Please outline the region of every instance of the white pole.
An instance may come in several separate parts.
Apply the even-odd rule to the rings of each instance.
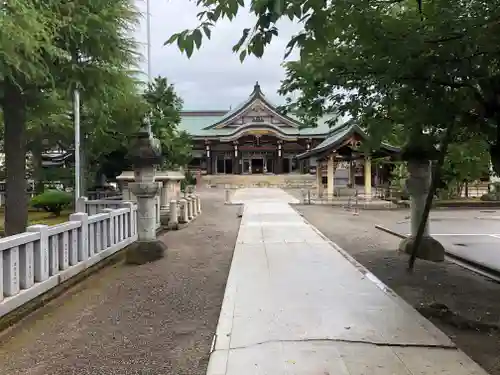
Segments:
[[[152,78],[151,56],[151,17],[150,0],[146,0],[147,8],[146,12],[147,12],[146,18],[147,26],[147,66],[148,82],[151,82]]]
[[[80,196],[80,182],[81,176],[80,153],[80,95],[78,89],[75,89],[73,93],[74,95],[74,106],[73,110],[74,118],[74,137],[75,149],[74,153],[75,161],[75,186],[74,190],[75,196],[75,208],[77,200]]]

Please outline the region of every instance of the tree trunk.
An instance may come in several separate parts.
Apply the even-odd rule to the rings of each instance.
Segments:
[[[418,213],[423,208],[420,216],[415,215],[415,219],[418,220],[417,232],[413,236],[413,230],[416,223],[412,223],[412,240],[409,247],[407,244],[406,251],[411,250],[408,269],[412,271],[417,256],[427,260],[436,261],[444,261],[445,248],[436,240],[429,235],[428,219],[436,189],[441,177],[442,168],[453,134],[453,126],[449,125],[443,138],[440,147],[440,153],[432,175],[432,179],[428,188],[424,188],[424,195],[427,189],[427,196],[424,202],[424,206],[421,207],[422,201],[418,199]],[[417,183],[413,188],[417,196],[421,196],[422,191],[418,188],[422,187]],[[426,184],[428,184],[429,173],[431,169],[429,161],[427,164],[427,180]],[[412,172],[409,167],[411,179]]]
[[[5,234],[8,236],[26,231],[28,219],[28,203],[26,191],[26,110],[25,99],[19,87],[12,82],[6,81],[4,85],[5,89],[4,94],[4,101],[2,104],[4,115],[4,123],[5,127],[4,140],[6,175]]]
[[[412,162],[408,162],[408,166],[409,178],[408,185],[414,184],[412,186],[408,186],[408,190],[410,194],[410,206],[411,228],[411,236],[416,238],[421,221],[425,223],[422,235],[425,236],[429,236],[428,221],[423,219],[425,209],[425,205],[427,196],[430,195],[431,169],[431,165],[429,161],[422,163]]]

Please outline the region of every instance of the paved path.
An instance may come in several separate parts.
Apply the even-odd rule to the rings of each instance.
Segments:
[[[295,200],[280,189],[243,189],[237,191],[233,200],[244,203],[244,212],[226,289],[215,341],[208,368],[207,375],[383,375],[468,374],[483,375],[487,373],[455,347],[449,339],[336,246],[328,241],[287,204]]]
[[[451,254],[494,270],[500,272],[500,216],[482,214],[473,218],[468,215],[462,214],[458,216],[434,218],[430,220],[430,233],[444,245],[447,252]],[[410,221],[402,221],[392,224],[388,229],[401,235],[409,236],[410,228]]]

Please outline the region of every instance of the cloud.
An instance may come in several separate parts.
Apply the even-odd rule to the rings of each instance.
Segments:
[[[201,10],[193,2],[184,0],[151,0],[151,40],[152,48],[151,59],[153,76],[164,75],[173,83],[185,102],[184,109],[225,109],[236,106],[250,94],[256,81],[258,81],[267,97],[278,104],[284,101],[276,93],[285,74],[281,65],[286,46],[291,36],[299,30],[299,26],[288,21],[281,22],[279,26],[280,34],[266,50],[263,59],[249,57],[241,64],[237,54],[232,53],[232,47],[238,40],[244,27],[251,27],[254,23],[254,17],[248,12],[244,12],[231,22],[224,20],[214,28],[211,40],[204,40],[202,48],[189,59],[178,50],[176,46],[162,46],[172,33],[197,26],[196,14]],[[141,45],[140,52],[146,58],[147,52],[146,22],[144,17],[135,35]],[[136,3],[145,16],[147,4],[143,0]],[[142,70],[147,71],[146,59],[141,64]]]

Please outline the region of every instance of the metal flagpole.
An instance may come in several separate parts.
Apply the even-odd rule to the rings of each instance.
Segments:
[[[147,28],[147,66],[148,82],[150,83],[152,79],[151,74],[152,74],[151,63],[151,17],[150,0],[146,0],[147,8],[146,12],[147,12],[146,18]]]
[[[77,204],[79,198],[81,193],[80,188],[81,171],[80,158],[80,96],[78,88],[75,88],[73,94],[73,101],[74,109],[73,107],[74,123],[74,141],[75,173],[75,186],[74,190],[75,196],[75,209],[78,209]]]
[[[150,0],[146,0],[146,16],[147,38],[147,66],[148,83],[149,85],[152,81],[152,73],[151,50],[151,11]],[[150,119],[148,119],[148,131],[150,135],[152,132],[151,126]]]

